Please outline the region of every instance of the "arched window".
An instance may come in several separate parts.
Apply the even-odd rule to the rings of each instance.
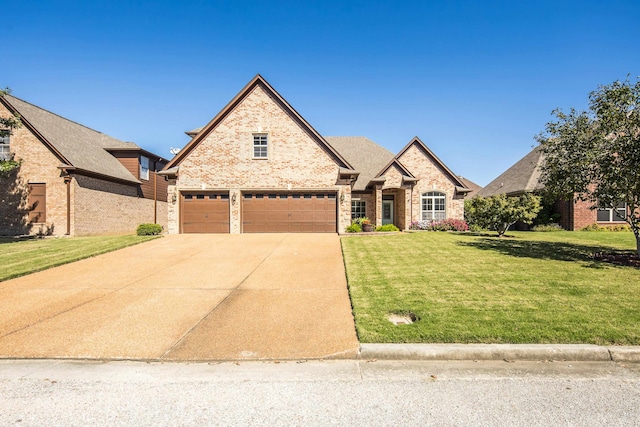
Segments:
[[[446,219],[446,197],[445,193],[437,192],[427,192],[422,194],[421,199],[421,219],[424,220],[438,221]]]

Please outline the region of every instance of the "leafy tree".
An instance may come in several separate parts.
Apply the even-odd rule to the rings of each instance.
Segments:
[[[525,193],[517,197],[509,197],[504,194],[500,194],[485,198],[479,197],[475,197],[471,199],[465,200],[465,218],[470,225],[472,224],[482,228],[491,229],[497,232],[499,237],[502,237],[509,227],[519,221],[530,224],[541,209],[541,204],[540,197],[529,193]]]
[[[578,199],[593,202],[593,207],[611,208],[619,217],[630,225],[635,235],[638,255],[640,257],[640,80],[633,83],[628,79],[623,82],[617,81],[599,88],[589,94],[589,111],[577,111],[572,108],[567,114],[558,109],[553,112],[557,120],[547,123],[544,132],[537,136],[545,156],[541,179],[547,191],[566,200]],[[627,205],[627,214],[623,215],[615,209],[621,202]]]
[[[11,116],[9,117],[0,117],[0,137],[11,135],[13,129],[15,129],[21,126],[20,118],[17,116]],[[0,176],[1,176],[18,167],[20,163],[12,159],[0,159]],[[0,89],[0,97],[2,97],[10,92],[10,88]]]

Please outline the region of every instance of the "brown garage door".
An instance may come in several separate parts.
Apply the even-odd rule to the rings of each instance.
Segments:
[[[277,193],[243,193],[242,214],[243,232],[247,233],[258,232],[336,232],[337,207],[335,193],[292,193],[287,194]]]
[[[200,192],[189,192],[187,193],[182,193],[181,214],[181,233],[229,233],[229,194],[216,194]]]

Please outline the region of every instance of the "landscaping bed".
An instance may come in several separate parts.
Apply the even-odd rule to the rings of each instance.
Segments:
[[[362,342],[435,343],[586,343],[604,345],[640,345],[640,269],[594,260],[595,253],[613,253],[634,255],[635,239],[631,232],[607,233],[557,231],[543,233],[527,232],[509,232],[506,238],[466,233],[436,232],[404,233],[380,239],[342,239],[343,253],[358,335]],[[409,324],[393,324],[389,319],[393,313],[414,313],[416,320]]]

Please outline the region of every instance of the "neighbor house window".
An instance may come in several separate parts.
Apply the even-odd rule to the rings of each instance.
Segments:
[[[149,158],[145,156],[140,156],[140,179],[149,180]]]
[[[9,160],[11,159],[10,150],[10,135],[8,134],[6,135],[0,135],[0,160]]]
[[[268,158],[268,134],[253,134],[253,158]]]
[[[614,208],[606,207],[599,207],[597,211],[597,222],[618,222],[625,221],[626,216],[627,212],[627,207],[626,203],[621,202],[616,204]]]
[[[422,194],[421,199],[421,219],[424,220],[438,221],[446,219],[446,194],[439,192],[427,192]]]
[[[351,218],[353,219],[362,218],[366,216],[366,202],[364,201],[356,200],[352,200],[351,205]]]
[[[29,186],[28,202],[29,208],[29,223],[46,223],[46,183],[30,183]]]

